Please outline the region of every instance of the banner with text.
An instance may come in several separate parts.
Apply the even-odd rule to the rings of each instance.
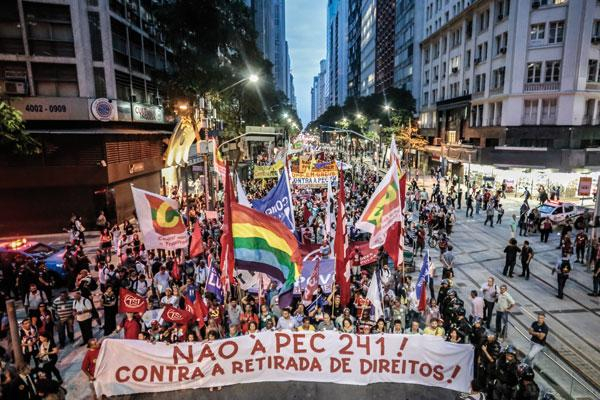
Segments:
[[[253,167],[253,179],[259,179],[276,178],[279,176],[278,173],[284,166],[283,161],[279,161],[274,164],[267,166],[261,166],[257,165]]]
[[[282,331],[278,332],[267,332],[216,341],[170,344],[132,340],[110,339],[104,341],[97,362],[94,385],[97,395],[113,396],[147,392],[160,392],[222,386],[244,383],[279,381],[293,381],[322,382],[355,385],[387,382],[392,383],[409,383],[440,387],[463,392],[469,391],[473,368],[473,349],[471,345],[449,343],[436,336],[412,336],[385,334],[381,335],[361,335],[320,332],[316,333]]]

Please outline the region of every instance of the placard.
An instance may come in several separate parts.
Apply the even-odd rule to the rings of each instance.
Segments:
[[[473,373],[473,347],[469,344],[456,344],[447,342],[441,337],[429,335],[401,335],[387,334],[367,335],[341,334],[329,331],[317,332],[301,332],[280,331],[276,332],[264,332],[222,340],[172,344],[120,339],[108,339],[103,342],[96,365],[94,386],[97,396],[111,396],[150,392],[161,392],[223,386],[245,383],[294,381],[334,383],[352,385],[365,385],[373,383],[408,383],[439,387],[464,392],[468,392]]]
[[[592,177],[580,177],[579,182],[577,193],[578,196],[589,196],[591,195],[592,183]]]

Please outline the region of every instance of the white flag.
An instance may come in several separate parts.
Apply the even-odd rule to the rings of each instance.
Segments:
[[[237,193],[238,203],[249,208],[253,208],[249,200],[248,199],[244,189],[239,178],[239,176],[237,176],[236,183],[236,189]]]
[[[374,314],[374,320],[377,321],[381,317],[383,317],[383,310],[381,298],[381,290],[379,281],[378,276],[379,275],[377,271],[374,272],[367,294],[367,299],[369,299],[372,305],[372,311]]]

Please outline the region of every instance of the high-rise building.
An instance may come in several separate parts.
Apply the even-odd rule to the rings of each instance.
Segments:
[[[316,120],[319,116],[325,112],[330,105],[328,101],[328,81],[327,64],[326,60],[320,60],[320,73],[313,78],[313,85],[311,89],[311,120]]]
[[[290,68],[288,57],[288,51],[286,38],[285,21],[285,0],[251,0],[251,9],[253,13],[255,28],[258,34],[257,45],[264,55],[273,65],[273,75],[275,82],[276,88],[284,92],[289,100],[290,96],[289,80]],[[246,5],[250,2],[247,0]]]
[[[363,0],[361,7],[361,28],[360,47],[361,79],[360,96],[367,96],[374,93],[375,89],[376,55],[376,26],[377,4],[377,0]]]
[[[361,8],[362,0],[348,0],[348,66],[347,89],[347,97],[356,97],[360,96],[361,80]]]
[[[420,43],[423,37],[424,31],[423,27],[425,8],[419,0],[398,0],[396,3],[396,20],[395,35],[394,86],[400,88],[410,91],[417,102],[416,106],[418,110],[420,106],[418,102],[421,90],[420,71],[421,73],[420,62],[421,55],[420,48]]]
[[[109,219],[122,221],[132,215],[131,184],[157,193],[162,188],[161,170],[163,166],[164,141],[172,132],[173,124],[165,122],[161,95],[152,77],[155,71],[164,71],[170,68],[173,56],[165,46],[152,13],[152,1],[133,2],[65,0],[60,2],[4,0],[0,14],[0,95],[23,114],[27,131],[42,144],[41,154],[31,157],[0,156],[0,191],[4,206],[12,211],[4,215],[0,231],[11,226],[28,231],[56,230],[62,228],[73,211],[91,223],[101,210],[105,211]]]
[[[329,100],[331,105],[343,105],[347,97],[348,51],[348,44],[347,40],[348,30],[348,0],[329,0],[328,4],[327,21],[327,57],[329,77]]]
[[[382,93],[388,88],[392,86],[394,82],[395,27],[396,17],[396,0],[377,0],[376,5],[376,39],[375,57],[376,61],[375,66],[375,93]]]
[[[585,148],[600,145],[598,130],[600,122],[600,72],[599,64],[600,26],[600,5],[596,0],[562,1],[480,0],[471,2],[454,1],[450,2],[429,1],[425,10],[425,37],[421,45],[421,125],[423,133],[431,138],[431,143],[441,143],[447,147],[470,145],[478,150],[472,156],[485,164],[535,166],[566,169],[600,163],[600,158]]]

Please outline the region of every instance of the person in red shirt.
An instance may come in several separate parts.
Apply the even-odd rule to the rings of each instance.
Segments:
[[[246,304],[245,307],[245,311],[240,317],[241,329],[244,335],[248,331],[248,327],[250,322],[255,322],[258,326],[258,316],[253,312],[251,304]]]
[[[86,375],[90,381],[94,381],[94,376],[96,365],[96,361],[99,354],[100,349],[100,345],[97,339],[93,338],[88,340],[88,345],[87,343],[88,350],[83,360],[81,368]]]
[[[137,340],[139,334],[141,330],[141,326],[139,321],[134,317],[134,313],[128,312],[126,314],[126,318],[124,318],[117,328],[116,332],[118,333],[122,328],[124,331],[124,339],[130,339]]]

